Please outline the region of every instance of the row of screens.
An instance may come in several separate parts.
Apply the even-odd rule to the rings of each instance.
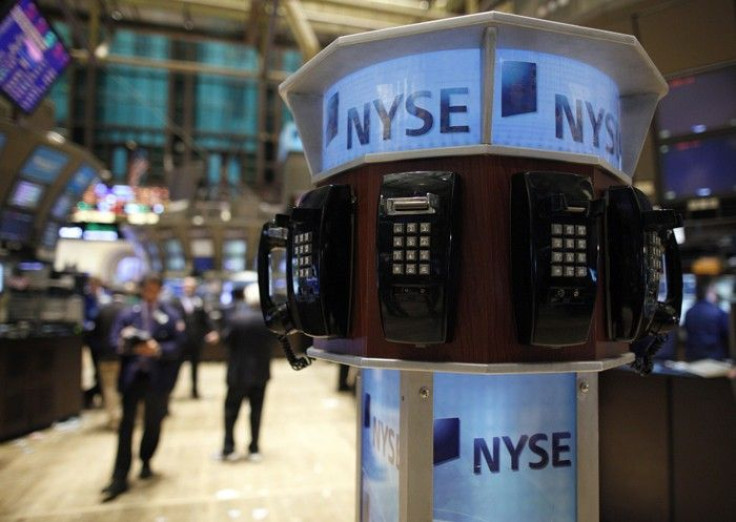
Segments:
[[[669,81],[670,91],[659,104],[656,117],[660,193],[662,201],[670,202],[702,197],[736,197],[736,94],[736,63],[726,66],[696,74],[678,77]]]
[[[186,258],[181,241],[173,238],[161,241],[162,253],[156,243],[148,242],[145,246],[153,270],[158,272],[165,271],[183,271],[187,268]],[[222,270],[229,272],[245,271],[247,267],[247,242],[243,239],[227,239],[223,241],[222,262]],[[193,271],[202,272],[215,270],[214,241],[208,238],[196,238],[191,241],[190,248]]]

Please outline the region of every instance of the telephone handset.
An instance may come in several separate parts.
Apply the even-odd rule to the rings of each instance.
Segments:
[[[262,312],[267,327],[279,336],[292,368],[299,370],[310,364],[311,360],[305,356],[298,357],[292,351],[286,336],[298,332],[314,337],[345,337],[348,331],[351,305],[353,253],[354,201],[349,185],[330,185],[306,192],[290,215],[280,214],[263,226],[258,257],[258,275]],[[286,252],[286,299],[279,301],[272,294],[271,253],[278,248]]]
[[[518,341],[523,344],[539,346],[558,347],[584,343],[588,338],[595,303],[598,274],[597,265],[598,236],[596,227],[601,205],[593,200],[593,186],[587,177],[570,173],[548,172],[522,172],[511,177],[511,268],[514,308]]]
[[[648,198],[638,189],[628,186],[609,188],[606,193],[607,207],[604,221],[607,299],[607,325],[609,339],[620,341],[633,341],[649,335],[657,336],[670,330],[679,323],[682,299],[682,272],[679,251],[672,229],[682,226],[681,216],[672,210],[653,210]],[[658,301],[660,282],[664,275],[666,279],[667,296],[663,301]]]
[[[384,336],[388,341],[421,345],[444,343],[450,340],[452,327],[451,314],[456,278],[454,271],[455,259],[454,249],[458,190],[457,175],[451,172],[437,171],[417,171],[391,174],[383,176],[379,202],[377,232],[378,266],[378,291]]]

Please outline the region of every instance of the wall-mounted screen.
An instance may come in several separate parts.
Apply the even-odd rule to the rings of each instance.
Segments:
[[[186,269],[186,263],[181,242],[177,239],[173,238],[164,240],[165,260],[165,269],[171,271],[180,271]]]
[[[80,196],[89,186],[95,178],[97,173],[95,169],[84,163],[73,175],[68,184],[67,189],[69,192],[76,196]]]
[[[11,193],[9,200],[9,204],[15,206],[31,210],[37,209],[44,192],[44,187],[42,185],[21,179],[17,181]]]
[[[4,210],[0,216],[0,239],[30,243],[33,230],[34,215],[10,210]]]
[[[57,219],[62,220],[66,219],[71,209],[75,202],[75,198],[71,194],[67,192],[59,196],[59,197],[56,201],[52,207],[50,212],[51,216]]]
[[[727,128],[736,128],[736,63],[725,67],[672,79],[668,81],[670,89],[668,94],[659,102],[656,119],[659,139],[665,139]]]
[[[699,197],[736,195],[736,134],[689,140],[660,146],[659,151],[661,178],[660,182],[663,200],[669,201]]]
[[[53,84],[69,65],[71,57],[61,40],[48,21],[41,13],[36,3],[30,0],[18,0],[0,22],[0,91],[25,113],[32,113],[47,93]]]
[[[224,241],[223,248],[223,257],[222,255],[223,270],[233,272],[246,270],[246,266],[247,260],[246,256],[247,250],[247,244],[245,240],[241,239],[230,239]]]
[[[20,174],[27,178],[43,183],[49,184],[54,182],[69,160],[67,154],[53,148],[46,146],[38,146],[32,152],[21,169]]]

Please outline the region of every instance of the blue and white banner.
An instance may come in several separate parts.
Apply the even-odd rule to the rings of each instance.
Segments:
[[[479,375],[445,374],[437,373],[434,378],[434,522],[574,522],[576,518],[577,493],[576,470],[576,374]]]
[[[323,112],[322,169],[329,170],[370,153],[462,146],[481,143],[481,53],[479,49],[456,49],[431,52],[389,60],[371,65],[342,78],[324,93]]]
[[[363,369],[361,373],[363,386],[361,430],[362,453],[361,458],[361,522],[391,522],[399,520],[399,450],[400,402],[400,372],[396,370]]]
[[[610,77],[590,65],[563,57],[538,52],[509,49],[497,49],[495,57],[494,90],[491,142],[496,145],[590,155],[600,158],[616,169],[622,169],[621,113],[618,87]]]

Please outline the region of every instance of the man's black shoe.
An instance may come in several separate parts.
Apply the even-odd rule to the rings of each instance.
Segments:
[[[106,487],[101,491],[104,495],[103,502],[108,502],[113,500],[120,495],[128,491],[129,487],[127,481],[123,480],[113,479],[113,481]]]
[[[153,477],[153,472],[148,462],[144,462],[142,465],[139,475],[139,478],[144,480]]]

